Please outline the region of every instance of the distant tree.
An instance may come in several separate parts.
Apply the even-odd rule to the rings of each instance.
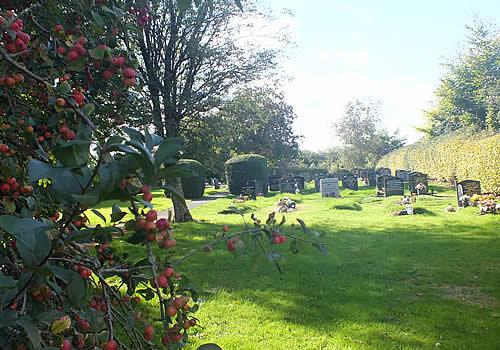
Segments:
[[[343,117],[334,126],[336,135],[340,138],[342,145],[338,150],[340,167],[350,169],[370,166],[374,166],[379,158],[393,150],[398,148],[404,145],[404,139],[400,137],[398,132],[391,134],[386,130],[380,127],[381,122],[380,117],[380,111],[381,101],[370,99],[364,100],[356,99],[347,103]]]
[[[435,93],[436,97],[435,107],[426,112],[427,123],[421,130],[431,137],[438,136],[463,127],[471,127],[481,130],[500,130],[500,32],[497,27],[477,20],[472,27],[467,27],[469,34],[467,38],[467,48],[451,61],[445,64],[447,71]]]

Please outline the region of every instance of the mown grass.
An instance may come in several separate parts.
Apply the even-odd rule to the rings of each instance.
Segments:
[[[322,233],[322,238],[329,246],[329,255],[323,258],[313,247],[301,246],[299,255],[294,255],[284,246],[278,247],[287,257],[282,275],[263,258],[256,261],[249,256],[235,258],[223,249],[194,257],[179,268],[183,274],[187,274],[201,292],[202,305],[197,315],[202,326],[192,335],[190,349],[207,342],[219,343],[224,350],[273,349],[500,349],[500,216],[478,216],[474,207],[454,213],[445,212],[444,208],[455,201],[454,192],[436,185],[437,197],[419,197],[416,206],[417,216],[392,216],[393,209],[400,208],[397,197],[375,198],[373,189],[362,188],[358,191],[343,191],[343,199],[321,198],[319,194],[291,195],[298,203],[298,211],[285,214],[288,226],[301,217],[311,229]],[[191,210],[198,222],[176,225],[177,255],[210,239],[226,223],[235,231],[242,227],[241,216],[217,214],[232,204],[232,199],[220,199]],[[241,204],[263,219],[273,210],[279,194]],[[121,242],[120,248],[138,258],[145,254],[142,248]]]

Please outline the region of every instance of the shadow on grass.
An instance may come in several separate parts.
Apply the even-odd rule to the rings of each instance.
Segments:
[[[351,203],[344,203],[334,204],[332,207],[332,209],[341,210],[347,210],[360,211],[363,209],[361,205],[359,203],[355,202]]]
[[[342,336],[352,337],[352,344],[362,340],[370,348],[415,348],[433,348],[437,341],[446,341],[446,348],[459,348],[466,343],[471,348],[494,348],[500,338],[500,323],[492,317],[484,317],[485,313],[500,312],[498,307],[470,305],[445,298],[435,286],[445,284],[458,286],[482,283],[491,296],[500,297],[500,288],[491,272],[477,272],[481,265],[500,266],[498,251],[498,235],[493,224],[487,228],[473,224],[446,222],[435,226],[369,227],[346,229],[326,224],[312,224],[311,230],[325,233],[324,240],[331,249],[329,256],[323,257],[312,247],[303,244],[298,246],[300,254],[293,255],[286,244],[271,248],[287,256],[283,266],[284,274],[280,275],[263,256],[256,265],[250,254],[236,258],[222,249],[206,255],[202,253],[178,269],[195,281],[203,281],[197,289],[213,291],[201,294],[206,301],[226,296],[232,303],[240,300],[268,310],[270,317],[331,334],[342,333],[348,325],[354,325],[354,330]],[[179,232],[176,236],[180,255],[195,244],[200,244],[220,229],[220,225],[191,223],[179,225]],[[221,318],[231,310],[221,309]],[[134,248],[134,254],[140,255],[141,248]],[[479,274],[484,281],[471,277]],[[486,328],[487,332],[474,332]],[[207,265],[211,271],[207,275]]]

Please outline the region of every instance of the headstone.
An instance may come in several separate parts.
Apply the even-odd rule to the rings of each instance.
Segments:
[[[214,189],[219,189],[221,188],[221,184],[219,180],[220,179],[214,178],[214,182],[213,180],[214,185]]]
[[[396,170],[395,172],[395,176],[401,179],[405,182],[409,181],[408,180],[409,174],[410,172],[406,170]]]
[[[384,196],[384,182],[386,178],[391,177],[388,175],[384,175],[380,176],[377,176],[376,179],[376,192],[377,196]]]
[[[272,191],[280,191],[280,176],[274,175],[276,176],[270,176],[269,179],[269,190]]]
[[[246,182],[246,186],[243,186],[241,192],[242,190],[242,195],[250,197],[250,198],[255,200],[256,198],[257,192],[256,188],[257,184],[257,181],[255,180],[250,180]]]
[[[295,176],[294,179],[298,189],[301,191],[305,189],[305,178],[306,177],[298,175],[300,176]]]
[[[378,176],[385,176],[383,175],[391,176],[391,170],[388,168],[379,168],[378,170],[377,168],[377,172],[376,170]]]
[[[424,195],[428,193],[428,175],[423,173],[417,172],[412,172],[409,174],[408,183],[408,188],[411,194],[412,193],[416,193],[420,195]],[[418,185],[421,185],[422,188],[418,189],[417,188]]]
[[[481,195],[481,186],[480,181],[474,180],[464,180],[456,183],[456,187],[458,206],[461,207],[465,207],[469,205],[468,201],[463,197],[465,196],[470,197],[476,194]]]
[[[384,197],[387,197],[396,195],[400,196],[404,195],[404,183],[402,179],[398,177],[388,176],[389,177],[384,177],[383,182],[383,193]]]
[[[319,177],[314,181],[315,183],[315,192],[320,192],[320,180],[324,178],[323,177]]]
[[[282,179],[279,184],[279,187],[280,193],[295,193],[296,188],[296,184],[294,180],[293,182],[293,179]]]
[[[377,181],[376,182],[377,176],[377,175],[375,171],[373,170],[367,170],[365,174],[365,184],[369,187],[376,187]]]
[[[357,178],[355,175],[351,174],[345,174],[343,178],[342,179],[342,187],[345,189],[349,189],[357,191],[358,189],[358,183]]]
[[[326,178],[320,180],[320,190],[322,197],[334,197],[339,198],[340,196],[339,180],[336,178]]]

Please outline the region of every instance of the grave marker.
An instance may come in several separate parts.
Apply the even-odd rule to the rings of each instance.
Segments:
[[[391,170],[388,168],[379,168],[378,170],[377,168],[377,172],[376,170],[378,176],[385,176],[383,175],[391,176]]]
[[[269,190],[272,191],[280,191],[280,176],[274,175],[276,176],[270,176],[269,179]]]
[[[384,197],[387,197],[396,195],[400,196],[404,195],[404,183],[402,179],[398,177],[388,176],[389,177],[384,177],[383,182],[383,193]]]
[[[296,185],[295,181],[292,180],[294,179],[282,179],[279,184],[279,187],[280,193],[295,193],[296,189]]]
[[[428,194],[428,175],[423,173],[417,172],[411,172],[409,175],[408,184],[408,188],[411,194],[416,193],[420,195],[423,195]],[[419,190],[415,189],[418,184],[422,184],[423,188]]]
[[[336,178],[326,178],[324,179],[320,179],[319,184],[320,182],[320,190],[322,197],[334,197],[339,198],[340,196],[339,180]]]
[[[376,191],[377,197],[379,196],[383,196],[384,194],[384,182],[386,178],[391,177],[388,175],[384,175],[380,176],[377,176],[376,179]]]
[[[296,184],[298,189],[301,191],[305,189],[305,178],[306,177],[298,175],[300,176],[294,176],[294,180]]]
[[[468,206],[468,202],[463,196],[471,197],[476,194],[481,194],[481,186],[480,181],[474,180],[465,180],[460,182],[456,183],[456,187],[458,206],[460,207],[464,207]]]
[[[396,170],[395,172],[395,176],[401,179],[405,182],[408,182],[409,174],[410,172],[406,170]]]
[[[351,174],[345,174],[343,178],[342,179],[342,187],[345,189],[349,189],[357,191],[358,189],[358,183],[357,178],[355,175]]]

